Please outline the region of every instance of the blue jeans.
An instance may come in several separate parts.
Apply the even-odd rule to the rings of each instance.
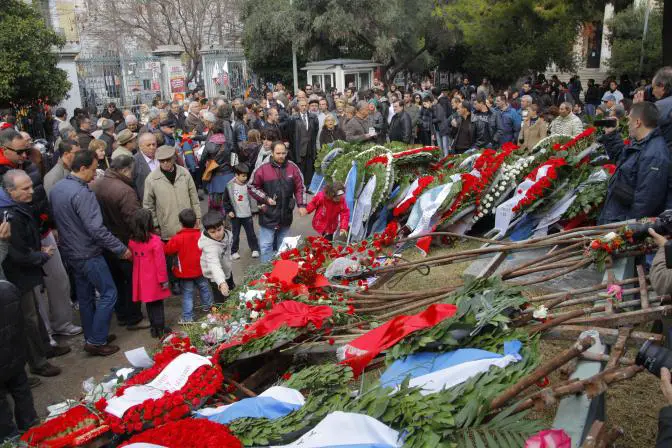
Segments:
[[[199,290],[201,305],[204,309],[209,309],[213,304],[213,299],[207,279],[202,276],[195,279],[180,279],[183,294],[182,303],[182,321],[193,321],[193,306],[194,284],[196,284]]]
[[[95,345],[106,345],[111,318],[117,298],[117,290],[108,266],[103,256],[99,255],[93,258],[82,260],[71,260],[70,263],[73,268],[76,285],[76,292],[79,305],[80,316],[86,342]],[[96,289],[100,295],[98,302],[95,295]]]
[[[277,229],[273,229],[262,226],[260,226],[259,239],[260,251],[261,249],[260,261],[263,263],[269,262],[273,258],[274,254],[273,246],[274,240],[277,237],[278,247],[289,231],[289,227],[281,227]]]
[[[590,116],[594,116],[596,111],[596,106],[592,104],[585,104],[585,107],[584,105],[586,115]]]

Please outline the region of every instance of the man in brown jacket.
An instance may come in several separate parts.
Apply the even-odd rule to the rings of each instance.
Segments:
[[[109,168],[102,178],[93,183],[92,188],[100,205],[104,224],[114,236],[127,245],[130,237],[135,212],[141,207],[140,203],[133,187],[133,180],[134,158],[126,155],[121,155],[111,160]],[[109,267],[118,292],[118,297],[115,306],[115,311],[119,325],[126,326],[130,330],[149,328],[149,323],[143,316],[141,310],[141,302],[132,302],[132,262],[121,259],[114,254],[106,251],[104,255]]]

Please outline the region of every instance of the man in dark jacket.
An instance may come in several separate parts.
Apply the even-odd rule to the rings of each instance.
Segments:
[[[92,128],[91,120],[85,116],[81,116],[78,120],[77,137],[79,145],[82,149],[88,149],[90,141],[94,140],[94,136],[91,134]]]
[[[400,100],[393,101],[394,113],[389,126],[389,138],[391,142],[396,141],[406,143],[410,143],[412,134],[412,128],[411,117],[404,109],[404,103]]]
[[[99,139],[105,142],[106,146],[105,153],[107,158],[110,158],[114,149],[115,138],[114,135],[115,129],[114,122],[110,119],[104,119],[102,123],[101,128],[103,132],[100,136]],[[88,148],[83,149],[89,149]]]
[[[459,115],[451,120],[451,136],[453,139],[453,148],[455,152],[462,153],[474,147],[476,124],[471,121],[471,106],[469,102],[464,101],[457,107],[457,114]]]
[[[659,112],[659,118],[658,125],[667,143],[668,147],[672,150],[672,66],[668,66],[660,69],[653,78],[652,85],[652,92],[653,96],[656,100],[656,106]]]
[[[657,216],[665,210],[669,192],[672,186],[672,176],[669,175],[671,158],[665,141],[658,128],[658,111],[653,103],[645,102],[633,104],[628,120],[629,131],[632,142],[628,145],[623,142],[616,128],[605,128],[605,134],[599,140],[604,146],[612,162],[617,165],[617,170],[609,181],[606,200],[598,221],[599,225],[626,220]]]
[[[474,141],[474,146],[478,148],[497,148],[502,135],[501,117],[487,106],[485,97],[477,97],[471,119],[473,125],[475,125],[475,134],[479,136]]]
[[[107,108],[102,112],[101,117],[104,118],[109,119],[113,121],[115,127],[122,123],[124,119],[122,112],[116,107],[116,103],[110,102],[107,106]]]
[[[26,361],[26,337],[21,307],[21,296],[18,289],[0,275],[0,364],[2,368],[0,372],[0,443],[10,438],[16,437],[19,431],[25,431],[33,425],[39,422],[29,384],[29,380],[24,369]],[[4,238],[8,238],[12,235],[6,234],[7,225],[4,229],[0,229],[0,266],[4,260],[8,243]],[[13,402],[13,410],[6,396],[11,394]]]
[[[303,178],[297,165],[287,159],[288,151],[283,143],[277,142],[274,147],[270,162],[263,164],[254,172],[252,181],[248,185],[249,194],[259,203],[260,214],[259,218],[260,230],[259,239],[262,263],[270,261],[273,256],[273,245],[275,239],[279,243],[285,238],[293,221],[293,210],[296,203],[301,213],[305,212],[306,203],[304,194],[305,190]]]
[[[122,155],[112,160],[110,168],[106,170],[103,178],[96,181],[92,187],[100,206],[105,227],[124,244],[128,244],[133,224],[133,217],[135,213],[141,206],[134,189],[132,181],[134,158],[126,155]],[[130,330],[149,328],[149,323],[143,319],[141,308],[141,302],[133,302],[132,295],[132,262],[122,259],[105,249],[104,255],[115,283],[118,295],[115,310],[118,323]]]
[[[316,154],[316,147],[317,135],[319,128],[319,122],[317,116],[309,112],[307,104],[305,100],[298,101],[299,111],[299,115],[288,117],[284,124],[287,136],[289,140],[291,155],[290,159],[300,168],[306,185],[310,185],[313,174]]]
[[[471,101],[471,96],[476,94],[476,90],[475,86],[471,85],[468,77],[466,75],[462,80],[462,85],[460,88],[460,92],[465,100],[467,101]]]
[[[131,251],[104,227],[101,210],[95,195],[88,187],[89,182],[94,178],[97,166],[97,159],[92,151],[82,150],[75,155],[71,168],[71,173],[54,187],[50,194],[50,198],[60,239],[61,252],[73,268],[76,282],[76,291],[80,308],[80,314],[86,341],[83,349],[93,355],[107,356],[117,352],[120,347],[108,344],[113,339],[112,335],[108,335],[112,311],[117,298],[117,291],[108,267],[102,254],[105,249],[126,260],[131,259]],[[100,298],[96,300],[96,290],[100,293]]]
[[[8,255],[3,264],[3,269],[8,280],[18,287],[21,295],[21,306],[26,334],[28,361],[32,373],[42,376],[55,376],[61,373],[61,369],[47,362],[48,343],[49,339],[40,323],[37,311],[38,297],[38,289],[43,283],[43,266],[53,254],[55,247],[42,248],[38,224],[33,210],[30,205],[33,199],[33,182],[23,170],[10,170],[2,177],[3,188],[0,192],[0,211],[11,223],[11,235]],[[70,348],[64,347],[62,354],[69,352]]]

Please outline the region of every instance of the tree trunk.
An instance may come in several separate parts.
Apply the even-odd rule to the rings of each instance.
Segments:
[[[663,44],[663,66],[672,66],[672,0],[664,0],[663,5],[663,30],[662,34]]]

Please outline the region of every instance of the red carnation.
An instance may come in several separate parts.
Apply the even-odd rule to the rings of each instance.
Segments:
[[[328,341],[329,345],[334,345],[335,341],[335,339],[333,338],[329,338]]]
[[[290,373],[286,373],[282,375],[283,380],[288,381],[292,376],[292,374]]]

